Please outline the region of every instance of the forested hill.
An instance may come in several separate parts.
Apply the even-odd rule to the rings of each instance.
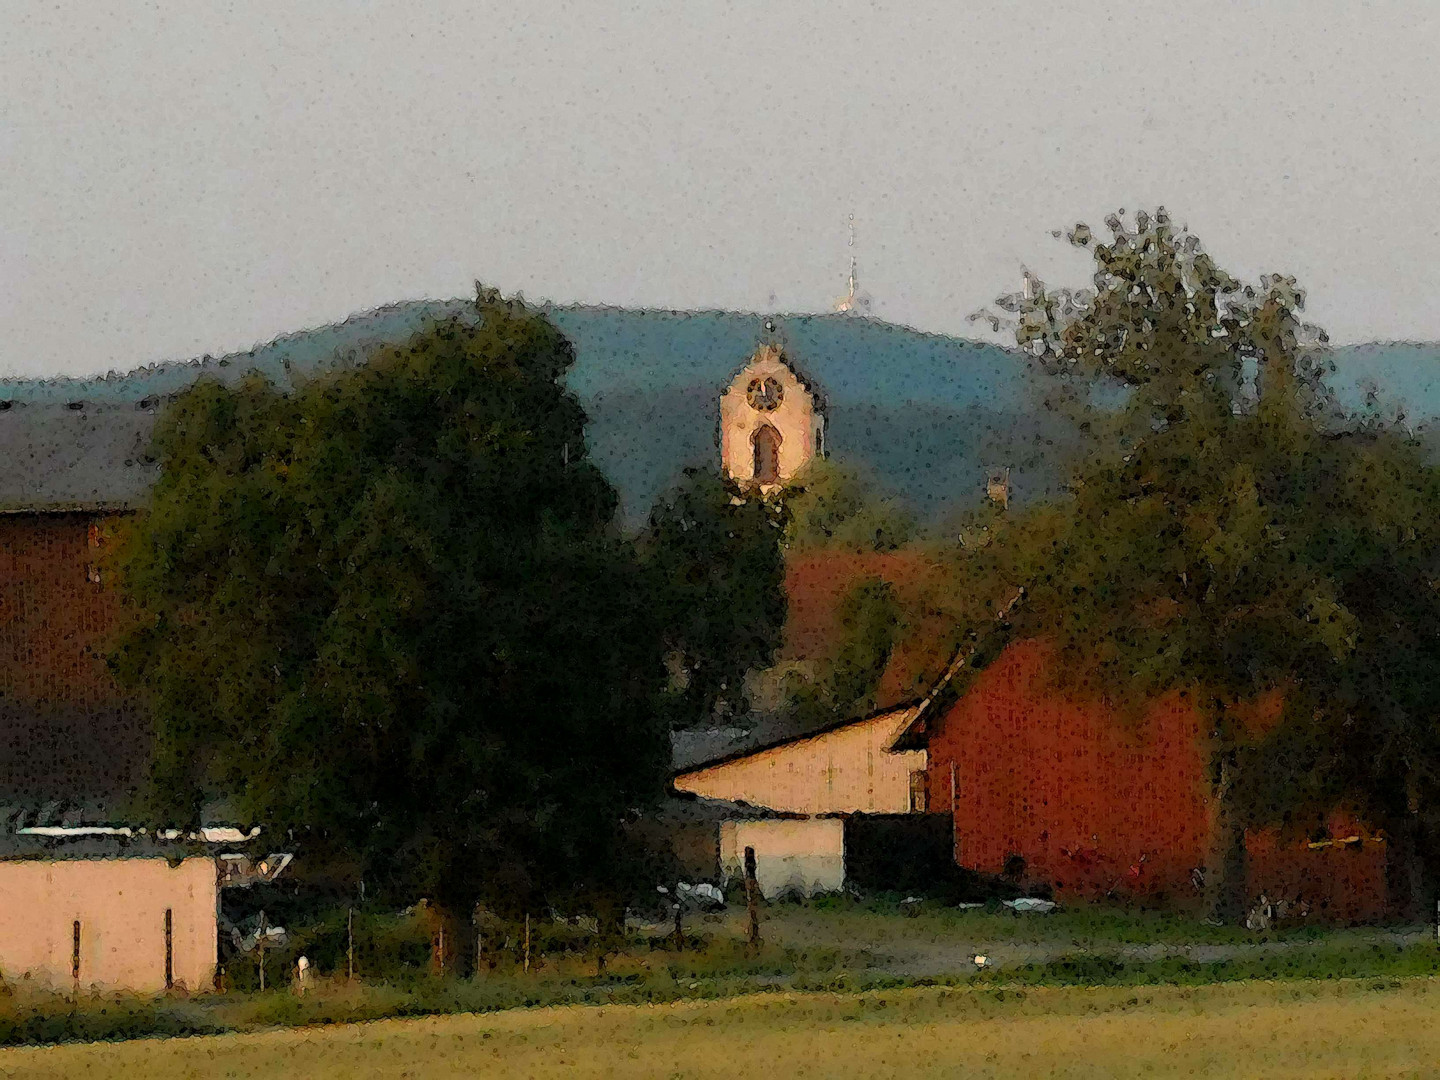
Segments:
[[[830,404],[829,448],[833,454],[871,471],[926,518],[979,498],[986,467],[1008,464],[1020,500],[1054,483],[1055,440],[1064,434],[1028,408],[1025,364],[1003,347],[917,331],[871,319],[826,315],[777,318],[777,334],[799,366],[822,386]],[[718,392],[764,337],[762,316],[722,312],[683,313],[592,307],[546,307],[548,313],[574,343],[578,358],[568,382],[588,408],[592,453],[618,486],[630,520],[638,519],[684,466],[714,460]],[[7,380],[0,384],[0,400],[58,407],[77,401],[120,404],[176,392],[205,372],[229,381],[256,369],[283,385],[320,371],[357,362],[373,344],[404,339],[428,318],[464,309],[466,300],[400,303],[332,325],[291,334],[244,352],[187,362],[165,363],[89,380]],[[1336,385],[1350,402],[1358,403],[1364,382],[1377,384],[1382,400],[1402,399],[1418,421],[1440,414],[1440,346],[1397,344],[1336,349]]]

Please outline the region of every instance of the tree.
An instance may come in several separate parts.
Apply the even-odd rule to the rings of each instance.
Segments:
[[[1288,684],[1284,721],[1258,746],[1244,795],[1254,817],[1302,828],[1336,805],[1347,805],[1387,835],[1391,900],[1408,919],[1426,919],[1436,886],[1437,841],[1440,837],[1440,726],[1437,722],[1437,682],[1440,678],[1440,566],[1440,477],[1415,442],[1389,426],[1366,425],[1331,437],[1298,481],[1310,494],[1311,519],[1305,533],[1314,562],[1324,562],[1347,639],[1340,662],[1297,666]]]
[[[780,643],[787,612],[784,556],[780,545],[788,523],[784,504],[745,495],[714,471],[687,469],[681,484],[653,509],[642,545],[665,634],[672,680],[666,710],[674,727],[693,726],[745,711],[744,680],[747,671],[769,663]]]
[[[151,809],[153,820],[194,822],[217,797],[276,834],[293,836],[309,861],[352,864],[370,891],[407,901],[424,895],[452,913],[468,913],[479,899],[498,912],[531,910],[542,901],[595,907],[614,894],[625,817],[661,795],[670,751],[655,702],[664,677],[661,630],[637,553],[615,530],[616,494],[586,455],[583,410],[558,381],[573,361],[572,347],[545,318],[478,286],[474,311],[429,324],[403,345],[379,347],[359,368],[325,376],[284,395],[257,376],[234,388],[203,380],[181,396],[160,419],[154,442],[163,469],[150,506],[118,545],[118,576],[140,619],[111,661],[121,678],[150,696],[157,730]]]
[[[859,581],[849,589],[841,601],[839,615],[845,636],[829,668],[830,696],[837,713],[841,716],[871,711],[875,704],[875,692],[883,675],[895,644],[901,619],[900,607],[893,586],[880,578],[871,576]]]
[[[789,516],[785,539],[787,548],[798,550],[826,547],[840,547],[869,551],[888,551],[902,546],[914,535],[914,521],[897,500],[880,494],[872,478],[833,459],[815,459],[807,468],[797,484],[782,495]]]
[[[782,719],[794,731],[812,730],[834,720],[869,713],[877,706],[876,694],[898,638],[909,628],[895,586],[876,575],[864,575],[851,583],[840,598],[836,613],[838,633],[825,649],[802,659],[792,659],[757,673],[750,686],[760,710]]]
[[[1243,900],[1245,828],[1264,802],[1280,806],[1284,794],[1253,767],[1258,751],[1237,707],[1268,691],[1282,692],[1291,718],[1362,680],[1362,640],[1383,649],[1386,622],[1420,590],[1430,553],[1409,502],[1385,510],[1346,484],[1369,468],[1370,452],[1340,430],[1338,412],[1324,384],[1323,336],[1301,321],[1304,297],[1291,278],[1265,276],[1258,289],[1241,284],[1214,264],[1194,237],[1174,227],[1164,212],[1108,221],[1113,240],[1100,244],[1083,224],[1070,233],[1070,242],[1093,252],[1095,289],[1051,291],[1028,274],[1024,291],[998,302],[1014,316],[1017,342],[1055,387],[1059,406],[1086,413],[1091,453],[1076,470],[1070,503],[998,521],[986,532],[982,555],[961,563],[974,626],[1019,586],[1027,590],[1007,633],[1046,637],[1055,643],[1070,684],[1097,687],[1122,710],[1173,690],[1186,691],[1207,722],[1215,845],[1206,866],[1206,905],[1213,918],[1234,918]],[[1365,579],[1384,588],[1363,606],[1355,588]],[[1118,408],[1095,410],[1096,392],[1109,388]],[[1395,459],[1408,484],[1425,476]],[[1376,544],[1385,535],[1405,550]]]

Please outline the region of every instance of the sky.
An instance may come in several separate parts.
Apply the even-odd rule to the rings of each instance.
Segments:
[[[1022,264],[1053,284],[1084,284],[1088,266],[1050,232],[1118,210],[1165,206],[1233,273],[1291,272],[1310,293],[1310,315],[1339,342],[1440,338],[1440,3],[1314,0],[1197,3],[761,2],[285,2],[183,3],[0,0],[0,375],[88,374],[230,351],[398,300],[471,294],[475,278],[530,299],[684,309],[826,311],[845,290],[848,216],[854,215],[860,278],[878,317],[932,331],[987,336],[965,317],[1017,285]]]

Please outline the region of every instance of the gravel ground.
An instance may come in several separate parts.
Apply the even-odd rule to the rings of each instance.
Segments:
[[[798,950],[824,949],[864,956],[864,968],[878,973],[919,978],[974,973],[976,955],[987,957],[988,966],[1004,968],[1046,963],[1078,952],[1146,963],[1179,956],[1203,964],[1333,945],[1357,949],[1377,945],[1398,948],[1435,940],[1434,927],[1342,929],[1318,938],[1290,937],[1229,941],[1125,941],[1110,939],[1085,927],[1073,933],[1065,915],[1023,914],[999,923],[976,927],[955,926],[940,918],[906,918],[901,916],[851,912],[843,913],[774,906],[763,909],[762,933],[767,940]],[[686,926],[693,931],[734,935],[738,939],[745,934],[745,912],[733,907],[719,915],[687,917]],[[674,926],[666,921],[647,928],[649,934],[669,934]]]

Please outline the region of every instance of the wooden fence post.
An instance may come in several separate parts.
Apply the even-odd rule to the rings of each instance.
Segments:
[[[173,909],[167,908],[164,915],[165,977],[165,984],[166,990],[172,990],[174,985],[173,972]]]
[[[747,846],[744,850],[744,865],[748,923],[748,948],[753,951],[757,951],[761,943],[759,924],[759,912],[758,908],[759,892],[756,870],[756,857],[754,848]]]
[[[266,918],[263,909],[260,914],[257,946],[259,977],[259,990],[263,993],[265,989],[265,978],[264,955],[266,939]]]
[[[524,972],[528,973],[530,969],[531,937],[530,916],[528,911],[525,916],[524,933],[523,962],[523,968]]]

